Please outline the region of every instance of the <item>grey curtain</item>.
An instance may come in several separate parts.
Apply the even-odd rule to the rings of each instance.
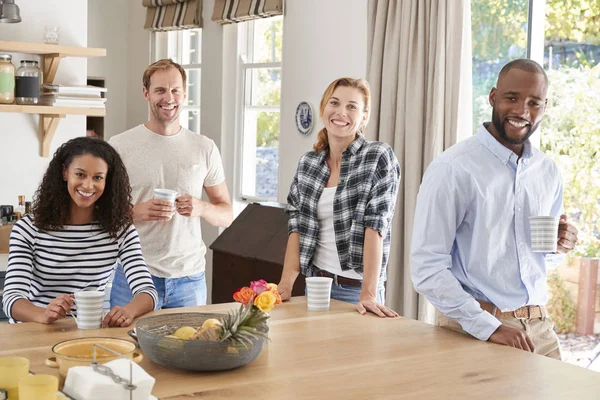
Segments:
[[[413,223],[419,217],[414,215],[416,198],[423,173],[434,158],[460,139],[471,135],[471,75],[470,0],[369,0],[368,43],[369,64],[367,78],[371,86],[373,100],[371,118],[366,134],[368,139],[384,141],[392,146],[402,167],[402,179],[392,229],[392,249],[388,266],[387,305],[406,317],[435,322],[435,310],[414,291],[410,277],[410,248]]]

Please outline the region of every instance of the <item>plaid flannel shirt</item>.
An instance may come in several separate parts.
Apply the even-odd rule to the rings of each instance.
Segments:
[[[338,185],[334,198],[334,227],[336,244],[342,270],[354,269],[357,273],[363,274],[363,257],[365,228],[371,228],[379,232],[383,238],[383,252],[380,281],[386,281],[386,267],[389,256],[392,220],[400,178],[400,167],[392,148],[384,142],[369,142],[361,135],[343,151]],[[300,262],[301,272],[306,276],[312,267],[312,261],[319,233],[319,226],[317,216],[317,204],[330,175],[330,170],[326,162],[328,151],[318,153],[311,151],[301,157],[288,195],[286,211],[289,217],[288,233],[300,232]]]

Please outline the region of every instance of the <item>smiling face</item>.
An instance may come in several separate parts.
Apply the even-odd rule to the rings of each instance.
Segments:
[[[81,209],[86,209],[93,210],[93,206],[103,193],[105,188],[108,171],[108,164],[101,158],[88,154],[78,156],[74,157],[70,164],[62,167],[64,180],[67,182],[67,189],[71,198],[72,206]]]
[[[547,101],[546,96],[547,87],[543,74],[528,72],[516,68],[508,71],[498,82],[497,88],[493,88],[488,99],[493,107],[492,123],[488,128],[491,134],[504,145],[512,150],[522,147],[523,143],[532,135],[539,126],[543,117]]]
[[[172,124],[178,124],[178,121],[182,105],[185,101],[186,95],[181,73],[175,68],[168,68],[155,71],[150,78],[150,84],[149,89],[143,88],[144,96],[149,102],[151,114],[150,118],[152,122],[165,126]]]
[[[338,86],[335,90],[325,106],[322,115],[322,119],[330,139],[341,139],[348,138],[352,141],[368,118],[368,114],[365,110],[365,103],[363,93],[358,89],[346,86]]]

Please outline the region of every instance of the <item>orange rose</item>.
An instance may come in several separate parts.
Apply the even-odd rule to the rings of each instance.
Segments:
[[[268,290],[275,292],[277,289],[278,285],[273,283],[268,283],[267,286]]]
[[[273,286],[267,286],[269,287],[269,291],[274,294],[276,298],[276,303],[274,304],[281,304],[282,302],[281,296],[280,295],[277,289],[277,285],[275,284],[268,284]]]
[[[268,312],[273,309],[275,305],[277,300],[275,295],[270,291],[264,291],[254,299],[254,305],[258,308],[263,312]]]
[[[252,298],[256,296],[256,294],[253,290],[246,286],[241,288],[233,294],[233,298],[234,300],[243,304],[246,305],[250,302]]]

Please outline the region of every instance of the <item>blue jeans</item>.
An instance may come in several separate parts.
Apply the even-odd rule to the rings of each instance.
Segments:
[[[350,286],[341,284],[338,283],[336,278],[332,283],[331,294],[331,299],[342,301],[354,304],[358,303],[359,296],[361,291],[361,287]],[[384,283],[380,281],[378,284],[376,300],[379,303],[383,305],[385,304],[385,290]],[[306,288],[305,290],[305,296],[306,294]]]
[[[155,305],[155,309],[187,307],[193,306],[206,305],[207,293],[205,271],[185,277],[179,278],[163,278],[152,276],[152,279],[158,293],[158,304]],[[114,277],[110,299],[110,304],[111,308],[117,305],[124,306],[130,302],[133,297],[130,289],[122,266],[118,265]]]

